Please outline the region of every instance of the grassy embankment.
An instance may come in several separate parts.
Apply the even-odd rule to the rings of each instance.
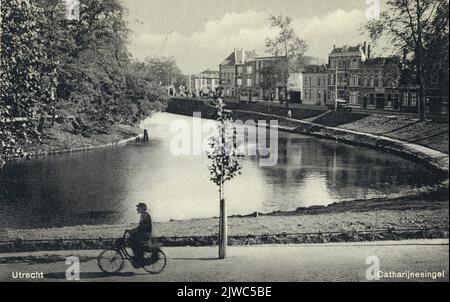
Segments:
[[[36,140],[32,140],[31,144],[24,146],[32,157],[37,157],[47,155],[51,155],[84,151],[92,150],[98,148],[109,147],[113,147],[127,139],[132,139],[142,134],[143,130],[136,126],[134,126],[119,124],[111,126],[109,133],[94,133],[89,136],[85,136],[73,132],[69,125],[56,123],[53,127],[44,129],[41,138],[41,143]]]
[[[390,240],[421,238],[448,238],[448,227],[449,223],[448,200],[443,198],[444,194],[419,195],[415,198],[400,198],[393,200],[382,199],[354,201],[334,204],[327,207],[300,208],[295,211],[233,217],[229,218],[230,245],[275,243],[280,244],[295,243]],[[112,242],[111,238],[119,238],[124,230],[134,225],[103,225],[101,226],[79,226],[59,228],[24,230],[6,230],[0,234],[0,241],[12,240],[12,242],[0,244],[0,251],[46,250],[63,249],[92,249],[108,247]],[[207,218],[154,223],[155,240],[167,246],[185,246],[213,245],[217,243],[218,218]],[[28,242],[26,240],[46,240],[50,241]]]

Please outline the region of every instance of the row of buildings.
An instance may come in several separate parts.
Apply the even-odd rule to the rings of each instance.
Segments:
[[[296,74],[289,75],[290,90],[286,92],[284,80],[273,76],[273,67],[285,57],[258,57],[254,51],[246,51],[243,49],[235,49],[219,66],[219,84],[222,89],[225,97],[248,101],[267,100],[275,101],[287,99],[289,91],[294,95],[298,92],[294,101],[300,102],[301,81]],[[296,82],[292,80],[296,78]]]
[[[219,66],[219,71],[206,70],[194,78],[194,89],[198,94],[204,91],[215,91],[219,86],[223,91],[224,97],[245,101],[279,101],[290,100],[288,102],[322,106],[328,104],[333,104],[336,98],[348,101],[352,107],[409,112],[417,112],[419,104],[418,97],[418,88],[409,84],[402,83],[402,74],[403,70],[401,59],[395,56],[385,57],[372,57],[371,46],[364,43],[359,45],[338,47],[334,46],[328,57],[327,64],[305,66],[302,72],[290,73],[286,77],[274,76],[274,67],[286,57],[260,57],[253,51],[247,51],[243,49],[235,49]],[[426,98],[425,112],[435,114],[448,115],[448,95],[444,95],[437,89],[428,88],[425,92]]]
[[[306,66],[302,74],[303,82],[302,93],[302,102],[306,104],[314,104],[319,105],[341,99],[348,101],[351,106],[355,107],[412,112],[418,112],[418,88],[401,82],[402,63],[397,56],[383,57],[371,57],[370,45],[362,45],[352,46],[334,47],[328,58],[328,64],[320,66]],[[438,109],[427,106],[428,111],[437,111],[434,113],[448,113],[448,102],[443,98],[439,100],[441,104]],[[430,102],[433,97],[433,91],[427,91],[427,96]]]

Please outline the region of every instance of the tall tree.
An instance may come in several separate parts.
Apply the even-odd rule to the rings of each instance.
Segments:
[[[419,93],[419,104],[418,106],[419,116],[422,121],[425,117],[425,110],[424,89],[426,82],[427,56],[436,51],[435,47],[447,49],[448,54],[448,45],[438,45],[432,42],[434,37],[448,37],[448,0],[387,0],[386,5],[386,10],[380,13],[380,18],[369,21],[366,25],[366,29],[374,42],[384,39],[388,40],[393,46],[397,48],[399,53],[403,54],[411,60],[414,70],[415,79],[413,84],[417,85]]]
[[[39,100],[42,96],[41,74],[42,62],[45,58],[42,45],[42,41],[38,38],[41,33],[37,19],[41,12],[33,2],[22,0],[16,1],[3,1],[1,8],[1,30],[0,69],[0,158],[10,156],[21,157],[25,152],[23,146],[29,142],[30,135],[38,137],[39,133],[33,116],[39,105]]]
[[[150,114],[150,110],[163,108],[168,95],[159,84],[158,72],[149,64],[139,64],[132,61],[126,47],[128,29],[125,20],[126,11],[119,0],[88,0],[80,1],[80,18],[67,18],[65,2],[60,0],[15,0],[13,1],[2,1],[0,31],[1,44],[0,51],[0,157],[2,166],[4,157],[15,156],[23,156],[26,152],[27,143],[31,140],[35,143],[50,125],[45,123],[45,118],[50,115],[52,119],[52,127],[56,116],[74,116],[73,131],[85,135],[93,133],[107,133],[113,123],[127,123],[134,124]],[[172,74],[181,74],[173,59],[164,63]]]
[[[145,63],[147,67],[155,77],[154,80],[159,82],[162,86],[167,86],[172,84],[176,86],[182,85],[186,86],[186,77],[184,76],[173,58],[169,57],[150,57],[145,59]]]
[[[308,49],[306,42],[299,37],[297,35],[292,27],[292,19],[281,15],[277,16],[272,15],[269,17],[270,27],[278,30],[278,34],[273,38],[266,38],[265,44],[266,46],[266,53],[280,58],[274,61],[271,70],[272,75],[270,75],[273,83],[280,82],[284,84],[286,107],[288,107],[288,84],[289,74],[292,72],[299,72],[307,64],[308,58],[304,55]]]
[[[208,157],[212,162],[209,168],[211,176],[211,181],[215,183],[219,189],[220,214],[219,221],[219,258],[223,260],[226,256],[227,240],[227,213],[224,189],[225,182],[230,180],[240,173],[241,167],[238,160],[239,156],[236,149],[236,137],[230,114],[225,109],[225,104],[220,97],[216,100],[217,122],[217,135],[210,137],[210,144],[211,150],[208,154]]]

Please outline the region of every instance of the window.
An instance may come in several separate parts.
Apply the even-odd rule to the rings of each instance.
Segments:
[[[387,98],[385,99],[386,101],[385,105],[388,107],[391,107],[392,105],[392,94],[387,94]]]
[[[353,74],[351,77],[351,85],[354,86],[358,86],[359,79],[357,74]]]
[[[410,97],[411,95],[411,107],[416,107],[417,103],[417,93],[415,92],[411,92]]]
[[[340,86],[344,85],[344,76],[343,74],[339,74],[338,72],[337,79],[337,85]]]
[[[317,78],[317,86],[321,86],[321,78],[319,75]],[[319,98],[320,100],[320,97]]]
[[[398,109],[399,103],[398,104],[399,100],[399,94],[395,93],[392,96],[392,105],[394,109]]]
[[[369,96],[369,105],[374,105],[374,100],[375,98],[373,93],[370,93]]]
[[[251,87],[252,85],[252,79],[247,79],[247,86]]]
[[[237,79],[237,86],[242,86],[242,79]]]
[[[247,73],[250,74],[252,73],[252,66],[247,66]]]
[[[409,106],[409,96],[408,92],[403,92],[402,97],[402,106]]]
[[[350,103],[353,104],[358,104],[358,97],[359,95],[357,91],[351,91],[350,94]]]
[[[243,70],[242,66],[238,66],[237,68],[237,72],[238,74],[242,74]]]

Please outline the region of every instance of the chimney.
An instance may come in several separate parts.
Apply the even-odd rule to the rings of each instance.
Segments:
[[[246,53],[244,47],[242,50],[242,63],[245,63],[246,61]]]

